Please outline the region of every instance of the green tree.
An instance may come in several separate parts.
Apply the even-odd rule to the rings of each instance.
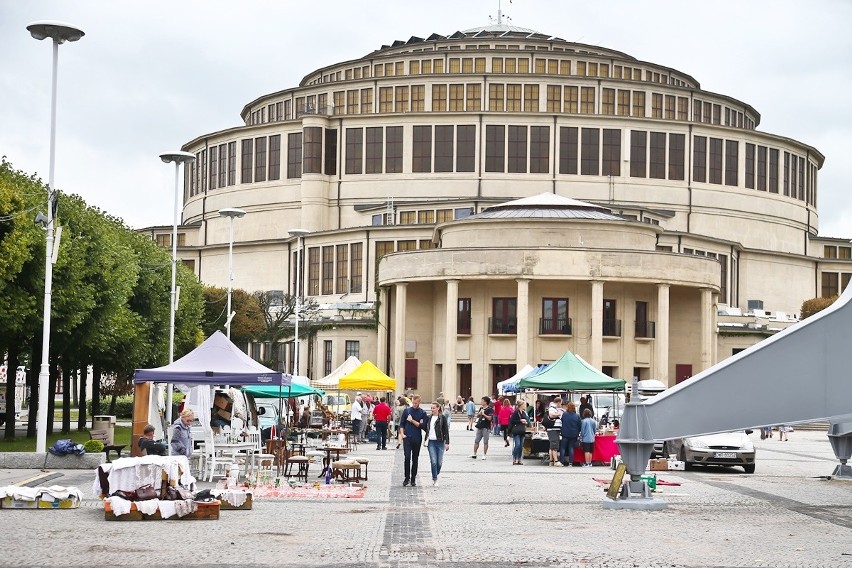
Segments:
[[[295,317],[296,297],[289,294],[284,294],[279,291],[258,291],[253,294],[263,316],[264,328],[258,339],[261,341],[276,345],[284,340],[295,336]],[[309,331],[308,322],[315,318],[319,310],[319,306],[313,298],[302,298],[299,315],[300,321],[299,339],[307,336]],[[262,363],[272,369],[279,369],[278,350],[273,348]]]

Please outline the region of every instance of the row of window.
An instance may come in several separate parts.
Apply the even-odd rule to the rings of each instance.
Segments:
[[[414,59],[365,65],[358,65],[347,69],[326,73],[308,82],[309,85],[325,83],[382,77],[413,75],[454,74],[522,74],[553,75],[610,78],[689,87],[694,86],[679,78],[650,69],[599,62],[557,58],[546,58],[525,55],[517,57],[485,57],[481,56]],[[519,46],[507,46],[502,49],[519,49]],[[479,49],[491,47],[482,45]],[[406,62],[408,67],[406,74]]]
[[[484,170],[490,173],[551,173],[551,158],[558,160],[558,173],[568,175],[621,176],[682,181],[686,179],[686,134],[630,130],[629,174],[622,171],[622,133],[621,129],[560,127],[555,150],[551,152],[551,126],[489,125],[485,125]],[[767,146],[745,143],[744,168],[740,167],[741,141],[694,135],[692,139],[692,181],[739,187],[741,174],[745,188],[777,193],[816,205],[817,166],[803,156],[783,151]],[[477,170],[477,125],[413,125],[412,130],[411,173],[471,173]],[[349,174],[403,173],[404,132],[402,126],[346,128],[345,133],[344,173]],[[306,126],[305,131],[287,134],[286,177],[293,180],[305,173],[337,174],[337,130]],[[236,183],[236,141],[200,151],[188,172],[189,196]],[[281,179],[281,135],[245,139],[241,141],[240,184]]]
[[[460,219],[466,218],[473,214],[473,207],[463,207],[465,208],[445,209],[427,209],[404,211],[399,211],[399,224],[407,225],[414,224],[429,224],[442,223]],[[373,216],[373,225],[393,225],[393,219],[388,220],[386,214]],[[423,248],[431,248],[429,247],[420,247]]]
[[[333,359],[333,340],[323,340],[323,375],[326,376],[330,374],[334,368],[332,363]],[[350,357],[360,358],[360,342],[356,340],[345,340],[344,356],[344,360],[346,360]]]
[[[296,97],[295,104],[289,99],[269,104],[251,112],[247,121],[248,125],[298,118],[306,114],[319,114],[332,116],[380,113],[433,112],[483,112],[541,112],[575,114],[594,114],[629,117],[647,117],[670,120],[689,121],[691,116],[693,122],[754,129],[754,120],[744,114],[742,110],[698,99],[661,93],[596,86],[549,85],[529,84],[488,82],[486,105],[483,100],[483,87],[481,83],[435,84],[406,85],[378,87],[378,100],[374,102],[373,87],[332,92],[332,105],[328,105],[328,93]]]
[[[248,348],[251,357],[258,362],[266,363],[277,362],[279,372],[294,373],[294,343],[290,342],[273,344],[272,342],[252,342]],[[331,366],[332,346],[332,340],[325,340],[323,344],[323,365],[324,375],[328,375],[333,370]],[[345,360],[352,356],[360,359],[360,342],[356,340],[345,340],[344,353]]]
[[[543,298],[538,330],[539,335],[573,335],[572,320],[569,316],[569,298]],[[492,308],[488,323],[488,334],[517,334],[517,298],[512,297],[492,298]],[[644,301],[635,301],[634,338],[655,338],[655,322],[649,320],[649,303]],[[617,301],[613,299],[604,299],[602,309],[602,336],[617,337],[622,336],[621,320],[617,319]],[[472,305],[471,298],[459,298],[457,313],[457,334],[467,335],[471,334]]]
[[[824,245],[823,258],[848,260],[852,259],[852,247],[847,246],[829,245]]]
[[[313,296],[320,295],[358,293],[362,292],[364,287],[363,276],[363,243],[351,243],[316,247],[308,247],[307,252],[307,295]],[[298,259],[298,252],[293,252],[293,266],[300,266]],[[300,279],[294,270],[293,276],[293,289],[296,289],[297,283]],[[303,291],[299,285],[299,294]]]
[[[821,272],[821,297],[826,298],[831,298],[839,295],[844,290],[852,278],[852,273],[840,272]]]

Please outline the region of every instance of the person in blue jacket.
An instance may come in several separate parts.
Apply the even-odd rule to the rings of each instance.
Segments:
[[[426,428],[427,416],[425,411],[420,407],[421,399],[420,395],[414,394],[411,406],[403,411],[400,421],[400,435],[402,439],[404,454],[404,477],[403,486],[415,487],[420,449],[423,442],[422,433]]]
[[[562,414],[561,431],[561,442],[559,456],[560,462],[567,466],[573,465],[575,449],[578,445],[581,428],[581,420],[576,411],[576,407],[573,402],[569,402],[566,407],[566,412]]]

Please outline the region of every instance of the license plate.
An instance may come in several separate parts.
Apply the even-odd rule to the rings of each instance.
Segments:
[[[734,452],[715,452],[714,454],[714,458],[723,459],[732,459],[736,458],[736,453]]]

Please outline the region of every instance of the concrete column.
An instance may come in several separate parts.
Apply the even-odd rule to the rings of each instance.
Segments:
[[[516,315],[517,319],[516,334],[516,365],[517,369],[521,369],[524,365],[529,364],[529,340],[530,336],[529,313],[529,279],[517,279],[517,310]]]
[[[657,284],[658,293],[655,338],[655,360],[653,370],[653,376],[667,385],[669,384],[669,332],[670,304],[669,300],[670,288],[669,284]]]
[[[713,291],[709,289],[702,289],[700,301],[701,319],[701,333],[700,344],[701,348],[700,357],[700,372],[710,367],[712,363],[712,339],[714,334],[711,328],[714,320],[712,312],[712,301]]]
[[[591,300],[591,313],[590,354],[590,359],[589,363],[597,369],[601,369],[602,365],[602,358],[603,332],[602,328],[603,320],[603,315],[604,283],[601,281],[592,281]]]
[[[387,287],[379,287],[379,307],[377,337],[377,347],[376,364],[379,369],[392,376],[389,372],[388,365],[388,327],[390,323],[388,315],[389,313],[389,295]]]
[[[404,388],[405,362],[405,340],[406,336],[405,325],[406,323],[407,283],[399,283],[395,285],[395,301],[394,310],[393,347],[392,369],[394,378],[398,381],[398,388]]]
[[[445,345],[445,358],[442,371],[441,390],[446,397],[454,396],[458,394],[457,377],[457,359],[456,350],[457,340],[458,294],[459,280],[448,280],[447,285],[446,312]]]

